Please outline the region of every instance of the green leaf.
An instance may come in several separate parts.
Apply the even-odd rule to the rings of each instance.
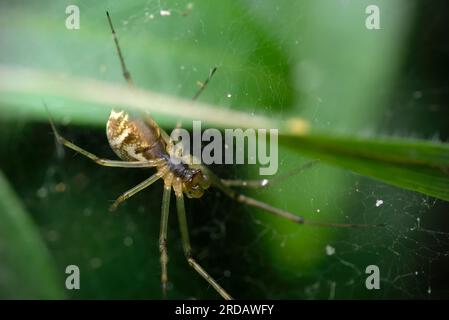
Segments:
[[[220,108],[209,104],[197,103],[184,99],[171,97],[143,90],[132,90],[122,85],[114,85],[99,81],[66,77],[61,82],[56,75],[40,71],[0,65],[0,73],[4,75],[0,80],[0,92],[3,92],[2,98],[6,103],[3,114],[13,118],[25,113],[29,119],[31,115],[44,122],[47,118],[42,99],[64,99],[64,108],[49,107],[57,118],[70,117],[74,123],[87,123],[103,125],[112,104],[125,105],[132,109],[150,112],[161,125],[173,125],[178,118],[190,120],[202,120],[208,126],[217,126],[221,128],[279,128],[281,134],[280,143],[287,145],[303,155],[319,159],[402,188],[412,190],[444,200],[449,200],[449,145],[430,141],[392,138],[364,138],[356,136],[340,137],[328,134],[323,134],[316,130],[310,132],[308,122],[300,118],[283,119],[274,117],[257,116],[240,111]],[[77,103],[78,107],[73,109],[76,100],[86,101],[90,103]],[[92,103],[102,108],[92,108]],[[167,107],[160,108],[161,104]]]
[[[423,193],[440,199],[449,201],[449,144],[420,140],[392,139],[384,138],[374,139],[376,138],[367,139],[355,137],[316,135],[312,134],[305,136],[282,136],[280,141],[303,155],[310,156],[354,171],[360,174],[374,178],[399,187]]]
[[[76,123],[83,123],[103,125],[112,106],[126,107],[142,111],[150,112],[160,125],[169,125],[173,127],[178,119],[197,120],[202,120],[210,126],[217,126],[223,128],[243,128],[247,127],[264,128],[274,128],[285,127],[288,131],[292,126],[296,134],[308,131],[308,124],[304,119],[295,118],[292,123],[260,115],[250,114],[240,111],[222,108],[212,105],[179,98],[141,89],[131,89],[124,85],[118,85],[90,79],[64,76],[44,71],[14,66],[0,65],[0,100],[6,104],[2,109],[4,117],[16,117],[21,115],[28,119],[48,120],[48,116],[44,107],[44,101],[46,101],[53,116],[69,118]],[[59,102],[63,102],[62,107]]]
[[[0,171],[0,298],[7,299],[60,299],[64,297],[62,290],[63,278],[59,279],[56,275],[56,270],[48,251],[33,223],[20,201],[8,183],[4,175]]]

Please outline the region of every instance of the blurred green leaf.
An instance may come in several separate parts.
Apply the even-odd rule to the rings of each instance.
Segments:
[[[280,141],[303,155],[310,156],[346,168],[363,175],[374,178],[399,187],[419,192],[444,200],[449,201],[449,145],[430,141],[380,138],[365,139],[356,137],[330,136],[312,134],[305,136],[282,136]]]
[[[47,249],[39,234],[30,218],[29,214],[25,211],[21,203],[8,183],[4,175],[0,171],[0,298],[17,299],[60,299],[64,297],[62,290],[63,279],[58,279],[55,267]]]
[[[287,120],[257,116],[240,111],[221,109],[217,106],[193,103],[188,100],[166,96],[141,90],[133,91],[125,86],[113,85],[102,82],[65,77],[65,81],[59,81],[57,76],[32,70],[0,66],[0,91],[13,98],[24,99],[31,93],[34,101],[40,101],[34,96],[40,92],[41,96],[50,95],[53,91],[57,92],[59,98],[72,99],[79,99],[93,103],[100,103],[105,107],[103,112],[92,113],[92,107],[81,102],[73,114],[77,116],[73,120],[74,124],[88,122],[98,124],[104,123],[111,104],[125,105],[134,109],[148,111],[164,123],[174,122],[179,118],[190,120],[203,120],[208,126],[215,125],[222,128],[238,127],[243,128],[279,128],[281,134],[280,143],[287,145],[303,155],[310,156],[354,171],[360,174],[378,179],[396,186],[415,191],[445,200],[449,200],[449,145],[422,140],[413,141],[406,139],[372,138],[368,139],[355,136],[339,137],[313,132],[309,133],[308,122],[297,117]],[[3,114],[12,117],[22,114],[34,114],[39,120],[45,120],[47,115],[41,101],[31,108],[28,104],[12,104],[12,108],[6,108]],[[70,116],[70,110],[59,108],[50,108],[59,117]],[[168,106],[161,109],[160,105]]]
[[[85,123],[103,125],[111,109],[111,105],[129,108],[142,111],[150,112],[160,125],[174,125],[178,119],[201,120],[207,125],[213,125],[223,128],[246,128],[250,127],[267,128],[284,128],[289,131],[292,126],[296,133],[305,133],[308,129],[308,124],[304,119],[296,118],[291,122],[285,122],[278,118],[268,117],[261,115],[250,114],[241,111],[226,109],[211,105],[161,94],[146,90],[132,89],[126,86],[113,84],[102,81],[72,77],[22,67],[0,65],[0,101],[4,101],[3,116],[16,118],[22,114],[28,119],[32,118],[40,120],[49,119],[44,107],[44,101],[64,101],[64,107],[56,107],[50,103],[49,107],[53,116],[60,117],[68,117],[76,123]],[[103,108],[93,108],[92,104]]]

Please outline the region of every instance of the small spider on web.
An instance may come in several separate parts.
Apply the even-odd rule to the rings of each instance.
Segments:
[[[240,203],[258,208],[274,215],[285,218],[295,223],[321,226],[338,227],[375,227],[376,225],[313,222],[288,211],[280,209],[240,193],[234,188],[264,188],[314,165],[317,161],[311,161],[288,173],[270,180],[266,179],[256,180],[227,180],[219,178],[203,165],[194,163],[192,156],[180,158],[174,151],[174,142],[171,138],[148,114],[141,118],[132,117],[125,110],[112,110],[106,125],[107,136],[110,146],[121,160],[111,160],[101,158],[83,149],[60,135],[51,117],[48,117],[57,142],[81,154],[102,166],[128,168],[156,168],[156,173],[118,197],[112,205],[110,211],[116,210],[119,204],[161,179],[164,183],[162,199],[159,243],[161,271],[161,283],[163,298],[167,297],[168,277],[167,266],[168,262],[167,235],[170,199],[172,188],[175,194],[178,218],[184,253],[189,265],[211,285],[224,299],[232,299],[231,295],[203,268],[193,256],[190,241],[184,199],[184,193],[189,198],[201,198],[208,187],[215,187],[234,200]],[[130,73],[127,69],[110,15],[106,12],[120,62],[123,75],[130,87],[134,86]],[[206,80],[200,84],[200,88],[192,99],[196,100],[201,94],[215,74],[216,68],[212,68]],[[178,121],[177,128],[182,125]]]

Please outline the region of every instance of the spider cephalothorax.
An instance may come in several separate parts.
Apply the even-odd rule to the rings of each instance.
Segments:
[[[188,168],[187,173],[183,182],[183,190],[187,196],[187,197],[192,198],[200,198],[204,193],[204,191],[210,187],[210,181],[207,175],[200,170],[201,169],[196,169]]]

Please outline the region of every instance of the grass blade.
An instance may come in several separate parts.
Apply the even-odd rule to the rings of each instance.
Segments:
[[[7,181],[4,175],[0,171],[0,298],[7,299],[58,299],[63,298],[62,290],[63,280],[61,279],[59,285],[55,272],[55,268],[45,245],[19,200]]]
[[[287,135],[280,138],[281,142],[302,154],[352,170],[360,174],[403,188],[423,193],[440,199],[449,201],[449,146],[445,144],[422,140],[393,139],[383,138],[377,139],[373,138],[369,139],[353,137],[345,137],[318,135],[311,134],[306,136],[297,136]]]
[[[293,118],[286,121],[279,118],[252,115],[241,111],[229,110],[206,104],[199,103],[140,90],[133,92],[126,86],[113,85],[98,81],[65,77],[63,82],[58,75],[40,71],[0,65],[0,92],[5,93],[2,97],[7,103],[11,103],[10,97],[23,99],[30,96],[35,106],[30,106],[28,101],[21,105],[12,103],[13,108],[3,111],[5,115],[16,116],[22,113],[34,113],[36,119],[47,121],[47,117],[41,101],[37,96],[62,99],[83,101],[104,107],[100,113],[93,112],[92,105],[79,103],[77,108],[51,108],[55,118],[75,115],[72,119],[74,123],[87,123],[103,125],[111,105],[127,106],[137,110],[150,112],[161,125],[174,124],[178,118],[190,120],[201,120],[209,126],[216,126],[220,128],[279,128],[281,133],[280,143],[287,145],[301,154],[340,166],[369,177],[403,188],[416,191],[440,199],[449,200],[449,145],[430,141],[389,138],[361,138],[356,136],[340,137],[328,134],[310,133],[308,122],[300,118]]]

